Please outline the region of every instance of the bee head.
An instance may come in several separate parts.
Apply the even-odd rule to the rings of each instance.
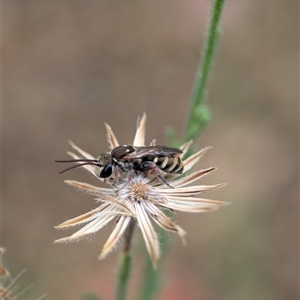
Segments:
[[[99,177],[102,178],[107,178],[110,176],[111,176],[113,168],[112,159],[111,155],[108,153],[103,153],[99,155],[97,159],[98,164],[97,165],[103,168],[100,173]]]
[[[107,165],[107,164],[111,163],[112,159],[111,155],[108,153],[103,153],[99,155],[97,159],[97,162],[98,166],[102,167]]]
[[[94,165],[94,166],[102,168],[99,177],[101,178],[105,178],[109,177],[112,173],[113,168],[111,155],[107,153],[103,153],[99,155],[97,159],[88,159],[84,158],[68,160],[57,160],[54,162],[63,163],[70,163],[75,162],[78,164],[69,167],[59,172],[60,174],[75,168],[87,165]]]

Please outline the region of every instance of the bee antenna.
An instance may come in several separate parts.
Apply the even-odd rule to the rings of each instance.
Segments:
[[[79,167],[86,165],[92,165],[99,166],[99,163],[98,165],[97,160],[89,159],[74,159],[72,160],[55,160],[55,162],[60,163],[80,162],[82,162],[82,163],[71,166],[59,172],[59,174],[61,174],[65,172],[73,169]]]
[[[60,163],[64,163],[79,162],[97,162],[97,160],[95,159],[87,159],[81,158],[83,159],[78,159],[62,160],[55,160],[55,162]]]

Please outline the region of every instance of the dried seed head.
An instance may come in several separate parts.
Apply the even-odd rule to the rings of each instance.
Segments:
[[[203,149],[186,159],[182,159],[187,152],[191,142],[187,142],[180,147],[182,163],[184,167],[183,175],[163,173],[159,174],[166,181],[171,181],[169,186],[146,172],[138,174],[123,172],[123,180],[106,181],[113,184],[106,188],[99,187],[69,179],[66,183],[95,196],[100,206],[90,212],[64,222],[55,228],[70,228],[80,224],[84,226],[76,232],[68,237],[57,240],[56,242],[72,242],[92,235],[101,229],[113,220],[118,219],[99,257],[104,258],[119,242],[133,222],[136,222],[141,231],[149,254],[153,264],[155,266],[159,257],[159,243],[157,234],[154,229],[153,222],[167,231],[178,233],[185,245],[185,231],[164,213],[164,209],[169,210],[195,213],[211,211],[227,203],[198,197],[201,193],[221,187],[225,184],[207,185],[194,185],[194,183],[216,169],[212,167],[185,175],[199,160],[208,149]],[[139,122],[132,145],[140,147],[145,145],[146,117],[145,113]],[[110,126],[105,123],[109,146],[112,150],[120,145]],[[80,154],[68,153],[72,158],[96,159],[92,156],[72,143],[71,146]],[[84,164],[83,168],[99,178],[94,166]]]
[[[137,181],[136,181],[130,184],[128,190],[132,200],[138,202],[139,202],[142,200],[148,200],[149,188],[145,183]]]

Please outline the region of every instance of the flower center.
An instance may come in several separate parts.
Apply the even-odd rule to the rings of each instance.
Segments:
[[[129,193],[131,197],[132,200],[135,201],[139,202],[142,200],[148,200],[149,189],[147,185],[145,183],[141,182],[132,182],[129,187]]]

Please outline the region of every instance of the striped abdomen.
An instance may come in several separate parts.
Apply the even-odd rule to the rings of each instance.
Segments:
[[[181,174],[183,171],[184,166],[179,156],[175,155],[175,156],[169,157],[165,156],[157,157],[151,160],[157,165],[158,168],[167,173],[174,173]]]

